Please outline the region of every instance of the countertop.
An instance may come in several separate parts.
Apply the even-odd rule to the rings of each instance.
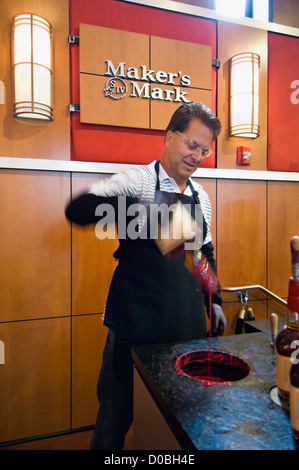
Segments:
[[[275,351],[271,348],[269,335],[264,332],[254,333],[175,343],[140,346],[133,348],[132,355],[136,368],[169,426],[183,450],[222,450],[226,449],[245,450],[287,450],[296,449],[288,410],[274,402],[270,396],[270,389],[274,390],[276,377],[275,362]],[[210,349],[234,354],[243,360],[250,366],[250,372],[246,377],[231,384],[220,384],[204,385],[199,381],[184,374],[177,374],[176,364],[177,358],[186,352]]]

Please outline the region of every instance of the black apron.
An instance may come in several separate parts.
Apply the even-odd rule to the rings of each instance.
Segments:
[[[195,278],[185,266],[184,252],[170,259],[162,255],[156,244],[155,240],[139,238],[135,240],[126,239],[120,241],[120,246],[114,255],[119,261],[113,277],[106,305],[105,324],[109,325],[109,317],[115,324],[116,341],[118,354],[118,366],[122,368],[122,350],[135,345],[188,340],[207,337],[206,319],[204,306],[205,302],[204,293],[199,280]],[[160,191],[159,172],[159,162],[156,162],[157,179],[155,201],[173,201],[173,197],[178,198],[182,203],[194,208],[195,204],[199,204],[198,196],[189,181],[194,197],[179,194]],[[206,233],[206,225],[204,221],[204,238]]]

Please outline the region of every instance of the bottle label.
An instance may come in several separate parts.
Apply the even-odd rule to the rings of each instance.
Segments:
[[[293,429],[299,432],[299,390],[298,388],[293,386],[294,385],[290,385],[290,406],[291,420],[291,424]]]
[[[290,357],[283,356],[279,354],[276,351],[276,381],[278,388],[285,391],[289,391],[290,388],[289,377],[291,365],[292,365]]]

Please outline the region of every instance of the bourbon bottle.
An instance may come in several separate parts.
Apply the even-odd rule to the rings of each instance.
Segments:
[[[290,371],[292,364],[292,358],[294,355],[294,341],[298,340],[299,296],[299,237],[296,236],[291,239],[292,276],[289,281],[289,287],[287,307],[288,307],[287,318],[287,322],[282,331],[277,336],[275,344],[276,350],[276,374],[277,372],[276,382],[279,394],[284,399],[289,399],[290,395]]]
[[[290,407],[291,423],[295,439],[299,442],[299,348],[297,352],[297,357],[295,358],[290,371]],[[298,344],[299,346],[299,341]]]

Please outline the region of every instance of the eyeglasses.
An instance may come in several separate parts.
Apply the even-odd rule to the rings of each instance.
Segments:
[[[178,131],[174,131],[174,133],[176,133],[182,136],[188,148],[192,153],[196,153],[200,152],[201,154],[202,159],[204,159],[208,157],[212,154],[212,150],[208,148],[203,148],[202,146],[192,139],[188,139],[185,134],[182,134],[182,133]]]

